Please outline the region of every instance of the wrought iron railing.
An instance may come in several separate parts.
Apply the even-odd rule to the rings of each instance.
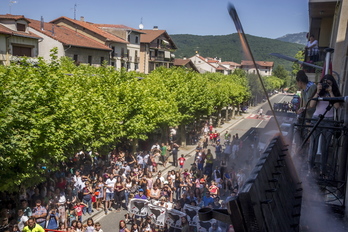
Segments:
[[[303,176],[313,177],[314,183],[320,188],[320,193],[327,204],[330,204],[343,207],[345,203],[345,188],[346,183],[345,179],[346,173],[346,165],[342,157],[342,142],[347,133],[347,129],[343,125],[343,121],[325,120],[318,124],[318,127],[313,129],[313,125],[317,121],[313,119],[309,119],[307,124],[303,123],[299,123],[295,124],[295,136],[294,140],[297,147],[293,148],[302,159],[301,166],[302,177]],[[313,132],[310,136],[307,143],[303,144],[301,143],[307,138],[311,130],[313,130]]]

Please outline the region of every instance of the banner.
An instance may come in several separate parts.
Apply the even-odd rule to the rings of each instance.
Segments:
[[[134,198],[130,200],[128,210],[129,212],[138,216],[146,216],[148,212],[148,208],[147,206],[149,202],[148,200],[140,199],[134,199]]]
[[[200,208],[201,207],[194,206],[187,204],[185,204],[184,207],[184,212],[186,213],[188,222],[190,226],[197,226],[198,220],[198,211]]]
[[[216,223],[216,220],[214,219],[207,221],[198,221],[197,230],[197,232],[208,232],[209,230],[209,228],[211,228],[213,223]]]
[[[182,227],[181,217],[186,216],[186,214],[180,211],[173,209],[168,209],[166,212],[166,224],[170,226],[171,227],[178,229],[181,229]]]
[[[151,204],[148,204],[148,216],[150,216],[155,224],[159,226],[164,226],[166,217],[166,208],[164,207],[159,206]]]

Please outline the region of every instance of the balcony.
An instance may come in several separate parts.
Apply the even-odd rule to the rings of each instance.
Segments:
[[[133,62],[133,57],[132,56],[128,56],[128,62]]]
[[[137,63],[141,62],[140,61],[140,57],[135,57],[135,58],[134,62]]]

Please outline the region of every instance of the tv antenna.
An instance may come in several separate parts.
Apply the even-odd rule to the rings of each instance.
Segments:
[[[75,2],[74,7],[74,20],[76,20],[76,12],[77,4]]]
[[[11,14],[12,6],[14,4],[18,2],[16,1],[10,0],[9,3],[9,14]]]
[[[139,28],[141,31],[144,27],[143,23],[142,25],[142,20],[143,18],[141,16],[141,23],[139,24]]]

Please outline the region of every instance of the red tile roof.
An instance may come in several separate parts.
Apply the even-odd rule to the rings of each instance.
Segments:
[[[121,29],[130,30],[138,32],[142,34],[146,34],[140,30],[135,29],[124,25],[108,24],[97,24],[89,22],[87,22],[94,26],[100,28],[106,27],[107,28],[117,28]]]
[[[176,66],[185,66],[189,64],[190,67],[194,70],[198,72],[199,72],[197,68],[190,59],[180,59],[176,58],[175,60],[174,58],[174,62],[173,65]]]
[[[185,65],[191,61],[190,59],[174,59],[174,65],[178,66]]]
[[[140,30],[145,33],[147,33],[140,36],[140,42],[143,43],[150,43],[156,39],[160,36],[163,35],[170,41],[172,45],[175,49],[177,48],[176,46],[169,35],[167,34],[166,30]]]
[[[209,60],[206,62],[211,63],[219,63],[219,61],[217,60]]]
[[[18,20],[22,19],[28,21],[24,16],[25,15],[17,15],[8,14],[4,15],[0,15],[0,19],[5,19]]]
[[[30,27],[52,38],[57,40],[63,44],[65,45],[69,45],[79,47],[91,48],[96,49],[107,50],[111,50],[109,47],[77,32],[66,27],[50,23],[44,23],[44,30],[41,30],[41,21],[29,19],[30,23]],[[54,34],[53,34],[52,30],[52,26],[54,26]]]
[[[225,67],[221,65],[220,65],[215,69],[218,70],[226,70],[229,69]]]
[[[274,62],[262,61],[255,61],[257,65],[267,67],[272,67],[274,66]],[[242,66],[253,66],[253,62],[252,61],[248,61],[242,60],[241,63]]]
[[[226,62],[222,62],[220,63],[224,65],[237,66],[238,67],[242,65],[231,61],[224,61]]]
[[[30,32],[28,33],[21,31],[15,31],[8,28],[2,25],[0,25],[0,34],[5,34],[12,35],[16,36],[25,37],[36,39],[41,39],[41,37],[40,37],[35,34]]]
[[[164,30],[142,30],[142,31],[147,34],[142,35],[140,41],[141,39],[141,43],[150,43],[157,38],[163,34],[167,32]]]
[[[128,44],[129,42],[118,37],[99,28],[88,22],[71,19],[67,17],[63,16],[51,21],[50,23],[55,23],[60,21],[61,20],[66,20],[78,25],[84,28],[101,36],[105,38],[106,41],[110,41],[115,42]]]

